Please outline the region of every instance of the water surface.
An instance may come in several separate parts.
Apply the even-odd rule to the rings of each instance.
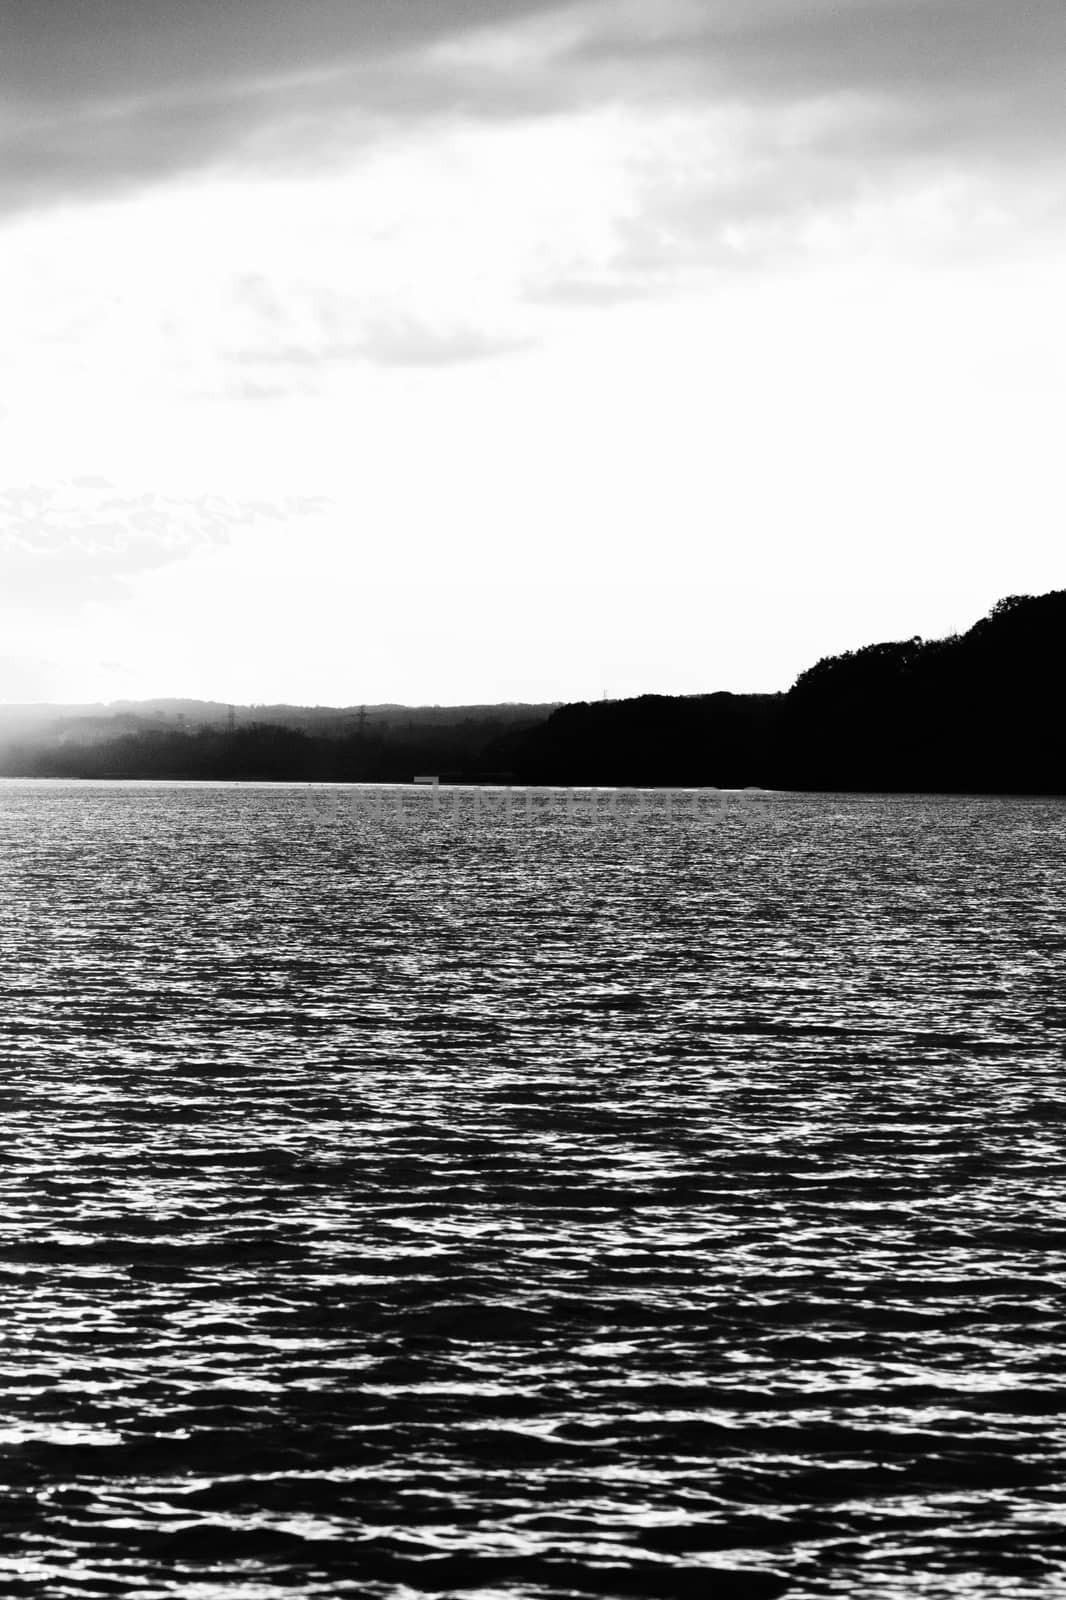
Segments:
[[[263,786],[0,784],[0,1283],[0,1592],[14,1596],[528,1596],[912,1596],[1044,1596],[1066,1584],[1063,1472],[1066,1359],[1064,1117],[1066,806],[1056,800],[776,797],[727,800],[713,816],[630,795],[594,818],[587,804],[496,807],[412,792],[372,813],[357,792]]]

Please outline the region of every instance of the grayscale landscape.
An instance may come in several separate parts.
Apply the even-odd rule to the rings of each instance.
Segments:
[[[1061,423],[1066,365],[1066,11],[1061,0],[0,0],[0,1600],[1047,1600],[1066,1591],[1066,514]]]

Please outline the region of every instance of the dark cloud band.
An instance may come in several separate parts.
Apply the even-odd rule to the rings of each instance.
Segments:
[[[221,159],[260,160],[264,148],[289,148],[294,161],[332,139],[341,143],[434,117],[517,118],[608,103],[741,105],[767,109],[853,101],[867,162],[922,150],[955,152],[959,160],[1059,159],[1066,130],[1060,68],[1066,46],[1066,9],[1060,0],[701,0],[675,0],[639,7],[626,0],[379,0],[31,0],[0,0],[0,94],[8,111],[0,129],[0,205],[17,206],[78,197],[173,175]],[[540,18],[567,42],[546,53],[519,47],[496,62],[439,51],[480,28],[519,30]]]

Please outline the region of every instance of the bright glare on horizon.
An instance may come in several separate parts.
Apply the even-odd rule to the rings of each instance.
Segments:
[[[820,655],[872,641],[965,628],[1004,594],[1063,587],[1063,488],[1056,423],[1066,365],[1063,313],[1066,13],[1059,0],[854,0],[844,9],[825,0],[450,0],[400,7],[377,0],[226,0],[188,10],[157,0],[59,0],[5,14],[0,251],[3,389],[0,503],[0,700],[82,700],[177,695],[245,702],[477,702],[784,688]]]

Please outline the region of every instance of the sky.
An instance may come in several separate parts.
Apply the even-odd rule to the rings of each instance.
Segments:
[[[1001,596],[1066,587],[1060,415],[1066,369],[1066,97],[1062,92],[1066,7],[1056,0],[0,0],[0,700],[92,701],[180,694],[243,703],[460,703],[784,688],[818,657],[879,640],[966,629]]]

